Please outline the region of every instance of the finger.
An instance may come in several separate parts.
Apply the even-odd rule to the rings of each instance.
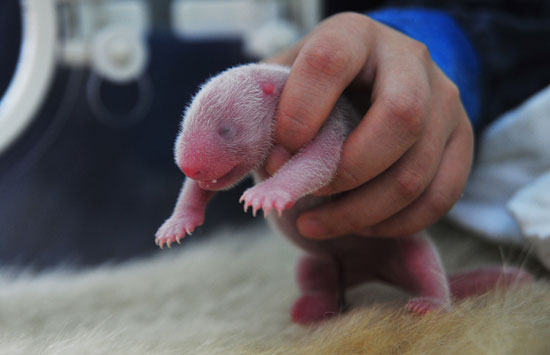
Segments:
[[[431,86],[424,60],[417,60],[415,56],[404,64],[400,56],[391,56],[387,58],[379,58],[378,69],[374,79],[373,94],[373,104],[354,131],[348,137],[344,145],[340,166],[335,177],[331,183],[319,193],[331,194],[352,189],[357,187],[377,176],[394,164],[419,138],[423,134],[431,108]]]
[[[473,151],[473,136],[471,126],[467,124],[462,128],[457,130],[449,140],[438,171],[433,181],[423,194],[415,201],[397,214],[382,222],[364,230],[361,234],[368,236],[380,236],[393,237],[409,235],[422,230],[434,223],[449,211],[453,205],[459,198],[466,183],[471,167]]]
[[[292,155],[282,146],[276,145],[267,158],[264,168],[269,175],[273,175]],[[287,65],[291,66],[296,58],[296,57],[307,39],[311,35],[308,35],[290,48],[276,55],[266,59],[261,62],[273,64]]]
[[[309,35],[299,40],[295,45],[290,48],[262,61],[264,63],[274,64],[287,65],[291,66],[296,58],[302,47],[309,37]]]
[[[445,144],[450,134],[441,120],[434,120],[435,127],[429,130],[403,157],[384,173],[339,199],[325,204],[300,216],[298,220],[298,228],[303,235],[314,238],[323,239],[352,233],[376,224],[397,213],[418,198],[434,178],[444,150]]]
[[[281,95],[277,115],[276,140],[292,152],[298,150],[301,146],[312,139],[328,116],[339,98],[346,87],[360,71],[366,61],[368,44],[371,34],[368,30],[371,26],[372,20],[365,16],[357,14],[346,14],[346,22],[342,23],[342,17],[335,17],[326,21],[312,33],[299,52],[293,65],[290,75]]]

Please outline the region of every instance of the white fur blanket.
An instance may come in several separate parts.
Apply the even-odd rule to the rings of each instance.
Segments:
[[[478,157],[463,196],[449,213],[449,217],[467,228],[496,242],[513,243],[530,247],[546,267],[550,270],[550,141],[548,137],[550,130],[550,86],[522,103],[518,108],[505,114],[488,127],[480,138]]]
[[[550,304],[548,283],[539,282],[532,286],[504,293],[496,293],[458,304],[452,312],[419,318],[401,311],[406,296],[392,288],[373,285],[355,290],[349,295],[353,310],[344,316],[310,328],[301,327],[290,323],[288,311],[297,293],[293,273],[295,261],[299,252],[285,240],[275,236],[262,224],[245,230],[226,230],[205,242],[159,251],[157,256],[119,265],[107,265],[86,271],[76,272],[59,270],[39,275],[21,274],[16,275],[7,270],[0,272],[0,354],[253,354],[258,353],[275,354],[396,353],[403,354],[432,353],[535,354],[550,349]],[[435,228],[433,233],[443,235],[453,234],[461,238],[444,238],[439,240],[443,250],[443,259],[453,268],[465,268],[487,262],[517,261],[506,252],[486,246],[443,225]]]

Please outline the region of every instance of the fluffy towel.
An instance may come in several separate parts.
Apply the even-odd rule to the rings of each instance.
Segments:
[[[530,99],[518,108],[504,115],[486,130],[479,143],[479,154],[463,197],[448,214],[450,218],[463,226],[500,243],[513,243],[533,248],[543,264],[550,270],[550,86]]]
[[[249,229],[222,231],[204,241],[158,252],[157,256],[120,265],[106,265],[92,270],[76,272],[59,270],[37,275],[27,274],[17,275],[7,270],[0,271],[0,354],[20,355],[55,354],[366,354],[542,354],[550,347],[550,285],[540,281],[532,286],[504,292],[495,292],[457,304],[452,312],[418,317],[404,313],[402,308],[408,295],[377,283],[355,289],[348,295],[353,311],[319,325],[307,328],[290,323],[289,309],[298,293],[294,280],[294,265],[299,252],[285,240],[275,236],[262,224]],[[431,232],[442,237],[437,240],[443,251],[443,259],[451,269],[467,269],[483,263],[520,261],[507,252],[493,248],[440,224]],[[191,238],[207,238],[198,231]]]

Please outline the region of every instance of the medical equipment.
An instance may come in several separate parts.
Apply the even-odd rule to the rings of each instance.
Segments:
[[[147,63],[147,52],[144,35],[148,25],[146,4],[142,1],[112,1],[22,0],[23,37],[19,60],[14,77],[5,95],[0,102],[0,153],[10,145],[28,126],[46,97],[57,64],[61,63],[71,66],[88,66],[101,77],[114,82],[123,82],[135,79],[141,76]]]
[[[150,55],[146,35],[151,29],[150,7],[159,5],[159,1],[129,0],[21,0],[23,36],[18,65],[7,91],[0,101],[0,154],[16,141],[31,123],[47,96],[57,65],[92,69],[87,86],[88,102],[91,109],[100,121],[114,126],[129,124],[138,120],[146,114],[152,97],[152,86],[146,75],[146,68]],[[170,3],[172,30],[180,36],[200,40],[224,37],[241,38],[245,52],[252,58],[266,57],[292,44],[303,34],[311,29],[321,19],[321,0],[175,0]],[[133,109],[121,117],[107,109],[100,98],[103,81],[119,84],[136,82],[140,94]]]

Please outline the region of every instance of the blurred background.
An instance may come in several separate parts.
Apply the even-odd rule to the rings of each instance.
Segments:
[[[0,4],[0,265],[17,265],[39,269],[66,263],[83,266],[110,260],[121,260],[155,251],[154,234],[159,225],[170,215],[184,177],[173,162],[172,150],[182,112],[200,83],[212,75],[230,66],[263,58],[291,45],[304,33],[308,32],[328,11],[320,0],[286,1],[227,0],[200,1],[80,0],[2,0]],[[237,202],[244,185],[235,190],[218,195],[207,211],[207,224],[184,242],[205,238],[210,230],[223,224],[244,222],[251,219]]]
[[[184,177],[173,162],[173,145],[183,110],[200,83],[227,67],[268,57],[292,45],[325,17],[341,11],[365,11],[390,4],[424,6],[451,10],[479,48],[485,79],[482,126],[548,85],[548,45],[548,3],[541,1],[529,5],[521,1],[458,1],[412,0],[408,1],[308,0],[1,0],[0,5],[0,264],[40,269],[62,264],[81,266],[127,259],[156,251],[154,232],[171,213]],[[251,216],[243,213],[237,199],[250,182],[218,195],[207,209],[207,223],[183,242],[190,243],[207,238],[211,230],[227,224],[239,225],[253,221]]]

